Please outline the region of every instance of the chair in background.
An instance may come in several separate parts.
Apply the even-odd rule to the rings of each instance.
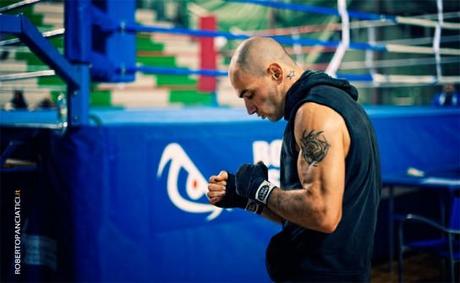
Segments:
[[[444,225],[440,223],[416,214],[407,214],[400,218],[399,233],[399,251],[398,268],[399,282],[403,282],[403,254],[407,251],[419,251],[433,254],[447,260],[448,262],[448,271],[451,282],[455,282],[455,264],[460,261],[460,196],[457,191],[457,195],[452,198],[452,205],[450,209],[450,213],[448,225]],[[441,236],[437,238],[433,238],[406,242],[404,238],[404,227],[410,223],[427,226],[437,231],[441,232]]]

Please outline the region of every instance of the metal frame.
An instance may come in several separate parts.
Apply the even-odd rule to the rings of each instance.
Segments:
[[[73,126],[85,125],[89,124],[89,88],[90,84],[89,71],[89,64],[72,64],[62,55],[58,51],[38,30],[24,15],[0,15],[0,33],[5,33],[15,35],[37,55],[41,60],[52,68],[67,84],[68,91],[67,94],[67,103],[68,107],[67,116],[67,121],[66,125]],[[66,1],[70,3],[75,1]]]
[[[125,72],[126,68],[135,64],[135,36],[125,31],[122,27],[134,23],[135,0],[127,1],[125,5],[121,7],[108,0],[106,10],[102,11],[92,5],[91,0],[66,0],[64,4],[65,32],[64,57],[44,36],[50,35],[40,33],[34,25],[23,15],[0,15],[0,33],[6,33],[15,35],[25,44],[45,63],[51,67],[67,84],[67,92],[65,109],[67,121],[61,125],[75,126],[88,125],[90,120],[89,113],[90,83],[91,83],[90,70],[91,65],[91,75],[94,80],[109,82],[127,82],[135,80],[134,74]],[[103,55],[93,51],[92,40],[93,26],[98,26],[106,35],[109,46]],[[35,74],[15,74],[5,77],[6,79],[28,77],[26,76],[42,75],[42,73]],[[21,5],[33,4],[37,0],[24,0]],[[16,41],[9,40],[1,42],[2,45],[16,43]],[[118,63],[111,68],[112,60]],[[18,5],[7,8],[12,9],[20,6]],[[118,68],[122,72],[117,72]],[[118,48],[123,45],[122,49]]]
[[[454,268],[456,260],[454,256],[454,236],[460,235],[460,230],[452,229],[446,226],[441,225],[438,223],[422,216],[413,214],[406,214],[401,220],[399,225],[398,234],[400,244],[398,260],[398,282],[403,283],[403,255],[406,251],[411,249],[404,244],[404,224],[411,222],[423,224],[442,232],[447,235],[448,250],[449,268],[449,274],[451,282],[455,282],[455,272]]]

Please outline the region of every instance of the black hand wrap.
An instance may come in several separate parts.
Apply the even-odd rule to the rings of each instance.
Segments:
[[[266,205],[269,197],[271,193],[275,186],[268,181],[268,169],[261,161],[256,164],[243,164],[239,169],[236,175],[236,192],[239,196],[248,198],[257,202],[262,205]]]
[[[259,205],[254,201],[250,200],[247,198],[240,196],[236,193],[236,180],[235,176],[227,171],[228,176],[226,188],[226,192],[224,196],[221,201],[214,204],[217,206],[223,208],[240,208],[256,213],[260,214],[264,208]]]
[[[226,192],[224,196],[221,201],[220,201],[214,204],[217,206],[223,208],[245,208],[247,203],[247,198],[244,198],[236,194],[235,175],[232,174],[227,171],[228,175],[227,183],[226,188]]]

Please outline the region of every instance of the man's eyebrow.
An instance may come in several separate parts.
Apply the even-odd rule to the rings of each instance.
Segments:
[[[239,95],[240,98],[243,98],[244,94],[249,90],[245,89],[241,91]]]

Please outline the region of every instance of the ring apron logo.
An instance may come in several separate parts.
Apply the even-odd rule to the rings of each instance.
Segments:
[[[198,201],[207,193],[207,181],[180,145],[176,143],[171,143],[165,148],[161,157],[159,167],[157,173],[157,177],[161,177],[167,164],[170,163],[169,170],[167,174],[167,192],[170,199],[177,208],[190,213],[210,213],[207,217],[208,221],[212,220],[219,216],[223,209],[209,204]],[[179,177],[179,173],[181,169],[185,170],[188,174],[186,181],[186,186],[185,190],[187,197],[184,197],[179,191],[178,181]]]

